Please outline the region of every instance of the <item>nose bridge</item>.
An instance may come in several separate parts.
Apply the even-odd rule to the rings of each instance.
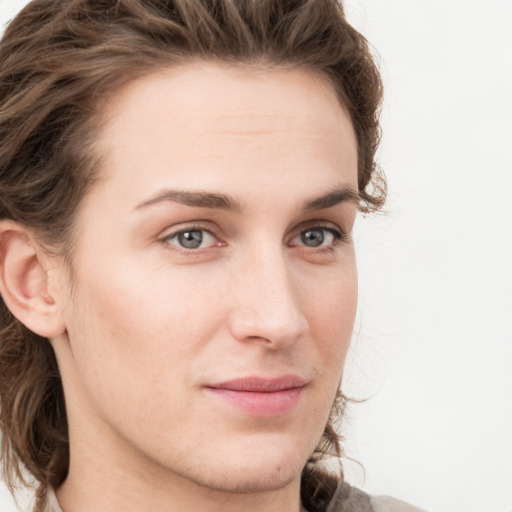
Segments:
[[[234,293],[235,300],[231,325],[233,335],[240,340],[261,340],[277,348],[295,342],[307,329],[307,322],[301,310],[299,298],[295,288],[283,245],[266,243],[247,251],[247,256],[242,259],[236,281],[237,289]]]

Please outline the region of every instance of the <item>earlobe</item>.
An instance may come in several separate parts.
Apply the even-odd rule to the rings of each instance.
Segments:
[[[61,334],[65,331],[65,327],[59,306],[50,292],[46,258],[42,249],[34,239],[31,231],[21,224],[11,221],[0,221],[0,292],[7,307],[27,328],[41,336],[51,338]]]

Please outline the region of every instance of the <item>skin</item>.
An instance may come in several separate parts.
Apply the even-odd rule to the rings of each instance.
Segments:
[[[43,263],[52,321],[44,334],[50,333],[63,379],[69,420],[71,458],[69,476],[56,495],[64,511],[260,511],[300,511],[300,472],[322,435],[340,379],[353,328],[357,296],[356,263],[351,235],[358,204],[348,192],[357,190],[357,146],[351,122],[327,82],[305,71],[236,67],[215,63],[198,63],[160,71],[131,84],[111,100],[96,148],[103,158],[101,177],[80,205],[76,220],[72,278],[64,262]],[[306,382],[296,405],[282,415],[255,417],[207,391],[210,384],[251,376],[271,378],[294,374]],[[200,248],[181,248],[178,232],[188,231],[204,238]],[[197,192],[227,196],[227,202],[198,203]],[[320,246],[308,246],[306,234],[310,230],[324,239]]]

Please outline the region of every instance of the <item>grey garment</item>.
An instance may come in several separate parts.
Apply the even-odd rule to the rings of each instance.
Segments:
[[[326,511],[327,512],[425,512],[400,500],[386,496],[381,496],[373,497],[362,491],[347,484],[342,482],[339,485]]]
[[[340,483],[328,507],[326,512],[425,512],[404,502],[387,496],[372,497],[364,492],[348,485],[344,483]],[[49,490],[47,498],[46,504],[41,512],[62,512],[53,490]]]
[[[343,482],[340,482],[328,507],[326,512],[375,512],[372,504],[372,500],[370,496],[364,492],[349,485]]]
[[[422,509],[420,509],[402,501],[388,496],[380,496],[376,497],[372,497],[372,504],[374,508],[374,512],[426,512]]]

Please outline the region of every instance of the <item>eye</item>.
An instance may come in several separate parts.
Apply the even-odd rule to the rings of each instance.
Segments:
[[[293,239],[291,245],[303,245],[310,248],[327,247],[334,245],[339,240],[343,239],[343,233],[333,228],[319,227],[312,227],[302,231],[301,233]]]
[[[216,238],[212,233],[204,229],[186,229],[166,237],[163,241],[177,246],[183,249],[191,250],[205,248],[216,244]]]

